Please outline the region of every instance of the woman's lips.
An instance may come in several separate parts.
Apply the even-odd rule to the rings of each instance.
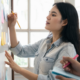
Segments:
[[[46,25],[50,24],[50,23],[46,21]]]

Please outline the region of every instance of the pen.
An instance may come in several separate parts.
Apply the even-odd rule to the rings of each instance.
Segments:
[[[19,22],[17,20],[17,23],[20,29],[21,29]],[[12,10],[13,16],[14,14]]]
[[[63,68],[66,68],[70,63],[69,61]],[[73,59],[75,59],[79,57],[78,53]]]

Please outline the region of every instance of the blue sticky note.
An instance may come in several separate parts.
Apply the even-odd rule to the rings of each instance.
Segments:
[[[5,80],[7,80],[7,69],[6,71]]]
[[[4,7],[3,10],[4,19],[7,21],[7,12]]]
[[[3,7],[3,14],[5,20],[5,11]]]
[[[80,76],[77,76],[65,71],[64,69],[61,69],[57,67],[54,67],[54,69],[52,71],[53,74],[57,75],[61,75],[67,78],[71,78],[75,79],[80,80]]]

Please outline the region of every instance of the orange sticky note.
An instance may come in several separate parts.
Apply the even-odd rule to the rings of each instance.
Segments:
[[[4,23],[4,19],[3,10],[1,10],[1,22]]]

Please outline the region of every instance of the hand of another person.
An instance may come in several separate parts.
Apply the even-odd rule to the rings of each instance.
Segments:
[[[65,68],[64,69],[69,72],[75,75],[80,76],[80,63],[76,60],[72,59],[74,58],[67,57],[63,57],[63,60],[60,61],[63,66],[67,64],[69,61],[71,64]]]
[[[60,80],[75,80],[77,79],[67,78],[66,78],[62,76],[59,75],[55,77]]]

